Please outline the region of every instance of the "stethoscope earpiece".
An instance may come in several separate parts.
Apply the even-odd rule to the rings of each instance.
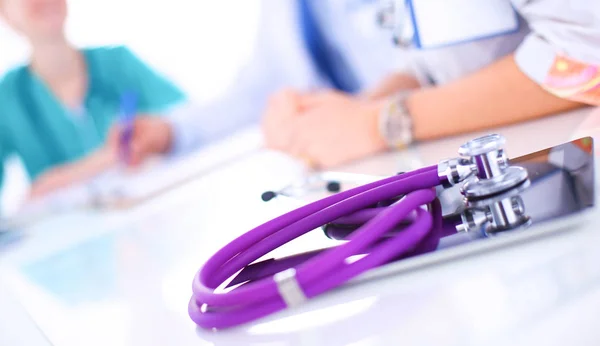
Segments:
[[[326,187],[327,191],[331,193],[336,193],[341,191],[341,183],[337,181],[328,181]]]
[[[268,202],[276,197],[277,197],[277,193],[273,191],[266,191],[261,195],[261,199],[265,202]]]

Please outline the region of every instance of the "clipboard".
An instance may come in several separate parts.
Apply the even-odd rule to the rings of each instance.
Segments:
[[[86,182],[69,187],[35,201],[27,203],[20,212],[8,219],[0,219],[0,230],[7,232],[27,226],[58,214],[70,213],[85,210],[103,210],[126,209],[131,208],[158,197],[165,193],[244,158],[263,148],[261,132],[253,127],[237,133],[223,140],[202,149],[196,152],[178,157],[164,158],[149,163],[140,169],[132,173],[125,174],[120,170],[109,171]]]
[[[194,153],[180,157],[163,159],[150,163],[140,171],[133,174],[118,174],[96,180],[93,185],[93,207],[104,209],[127,209],[155,198],[167,192],[191,182],[203,176],[220,169],[225,166],[243,159],[256,152],[262,148],[262,138],[259,131],[250,130],[235,135],[224,141]]]

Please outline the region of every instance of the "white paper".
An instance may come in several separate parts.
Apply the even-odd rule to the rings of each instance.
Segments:
[[[155,196],[191,179],[196,178],[214,169],[241,159],[262,148],[262,138],[259,131],[254,128],[250,128],[234,135],[222,141],[191,154],[157,160],[150,162],[138,171],[126,173],[121,169],[114,169],[106,172],[84,183],[69,187],[35,201],[27,203],[15,216],[5,220],[0,220],[0,227],[12,228],[29,224],[41,219],[62,213],[88,208],[101,207],[128,206]]]
[[[178,157],[166,158],[150,163],[140,171],[130,174],[125,174],[121,171],[114,171],[96,179],[92,183],[96,202],[107,204],[131,201],[136,202],[153,196],[187,181],[215,168],[241,158],[261,148],[262,144],[260,132],[252,128],[229,137],[223,141],[205,148],[195,153]]]

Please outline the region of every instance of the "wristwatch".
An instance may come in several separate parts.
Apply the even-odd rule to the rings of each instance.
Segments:
[[[390,98],[379,115],[379,130],[382,137],[391,149],[402,149],[410,145],[413,141],[413,136],[412,119],[406,105],[406,100],[412,92],[410,91],[404,91]]]

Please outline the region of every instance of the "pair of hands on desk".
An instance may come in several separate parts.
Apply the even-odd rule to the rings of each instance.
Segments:
[[[414,90],[404,102],[412,121],[413,139],[418,141],[429,140],[523,122],[583,107],[583,103],[553,94],[530,78],[518,67],[514,54],[510,54],[481,69],[439,86],[419,88],[419,83],[412,77],[399,73],[386,79],[373,91],[365,95],[353,96],[331,91],[311,93],[301,93],[289,90],[278,93],[269,101],[264,121],[264,130],[267,146],[296,156],[312,166],[330,167],[384,150],[386,146],[378,131],[378,116],[383,106],[382,99],[397,92],[409,89]]]
[[[111,130],[107,138],[105,145],[86,157],[76,162],[66,164],[54,168],[38,177],[32,185],[30,192],[30,198],[35,199],[57,190],[88,179],[120,163],[120,157],[119,138],[123,130],[116,124]],[[135,168],[145,161],[148,157],[167,152],[170,148],[173,139],[171,126],[164,120],[159,117],[141,115],[136,117],[130,149],[129,161],[125,163],[128,167]]]
[[[334,91],[306,94],[290,90],[283,90],[273,95],[268,103],[263,122],[266,140],[269,147],[289,153],[307,161],[312,165],[331,166],[381,150],[385,145],[377,135],[377,115],[379,111],[379,103],[354,98]],[[86,180],[119,163],[120,156],[119,139],[123,130],[116,124],[109,133],[105,145],[81,160],[53,168],[36,179],[32,185],[30,192],[30,198],[34,199],[70,185]],[[152,156],[168,152],[174,140],[173,130],[168,122],[159,117],[139,115],[135,119],[132,139],[127,166],[136,167]]]
[[[351,95],[332,90],[326,90],[306,93],[293,90],[283,90],[273,95],[268,102],[263,118],[263,130],[267,146],[272,149],[282,151],[305,161],[309,166],[321,168],[332,167],[385,150],[387,146],[379,132],[379,116],[389,97],[400,91],[420,89],[420,84],[414,76],[404,73],[393,73],[384,78],[373,88],[365,91],[359,95]]]
[[[386,144],[379,134],[378,125],[378,116],[384,104],[378,99],[363,97],[356,97],[335,91],[327,91],[304,93],[292,90],[283,90],[272,96],[267,105],[263,121],[263,130],[267,147],[272,149],[282,151],[302,160],[310,166],[323,168],[334,166],[381,151],[386,148]]]

